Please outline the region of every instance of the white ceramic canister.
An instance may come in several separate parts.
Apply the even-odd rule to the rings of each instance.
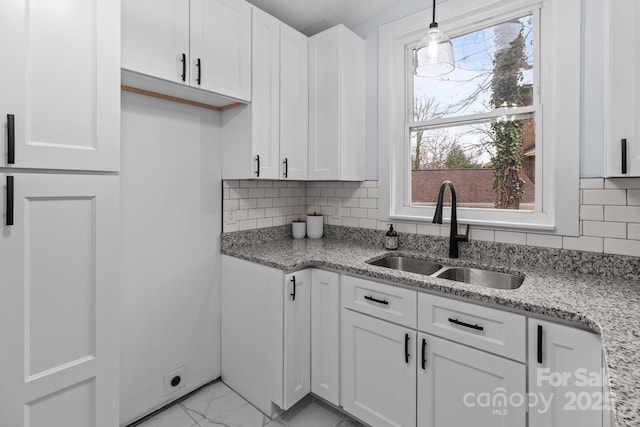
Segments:
[[[307,237],[311,239],[318,239],[322,237],[323,233],[323,215],[315,212],[311,214],[307,214],[306,220],[307,222]]]
[[[294,239],[302,239],[305,237],[306,233],[306,221],[305,221],[301,219],[297,219],[292,222],[292,235]]]

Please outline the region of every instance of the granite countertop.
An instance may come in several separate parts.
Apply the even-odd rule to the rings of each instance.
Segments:
[[[462,258],[454,260],[448,258],[430,256],[429,252],[408,250],[388,251],[376,245],[322,238],[317,240],[301,239],[283,239],[266,243],[223,246],[222,253],[289,272],[311,266],[328,268],[365,276],[420,290],[458,296],[473,301],[526,311],[527,313],[571,321],[601,335],[615,404],[617,426],[622,427],[640,426],[640,283],[635,278],[625,279],[574,273],[567,271],[513,267],[486,259],[481,262]],[[467,284],[370,265],[365,261],[383,257],[389,254],[402,255],[439,261],[448,265],[464,265],[522,274],[526,276],[522,286],[515,290],[502,290]]]

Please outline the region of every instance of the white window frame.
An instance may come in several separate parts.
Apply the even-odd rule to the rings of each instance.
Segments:
[[[536,145],[537,156],[541,157],[536,166],[536,211],[458,208],[458,220],[466,224],[517,230],[530,230],[561,235],[578,235],[579,209],[580,96],[581,90],[581,0],[449,0],[438,5],[438,25],[450,38],[495,24],[504,18],[533,13],[538,42],[534,54],[540,86],[534,98],[537,140]],[[410,173],[409,138],[406,114],[413,114],[409,106],[414,101],[408,99],[412,85],[406,67],[410,66],[405,52],[417,43],[426,31],[431,18],[431,8],[379,27],[379,184],[380,192],[379,215],[382,220],[399,220],[415,222],[431,222],[435,207],[410,207]],[[444,217],[450,216],[450,209],[445,208]]]

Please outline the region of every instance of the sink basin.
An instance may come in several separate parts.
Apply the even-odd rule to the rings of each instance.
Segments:
[[[403,271],[426,275],[430,276],[443,268],[444,267],[440,264],[426,260],[400,256],[391,256],[370,262],[369,264],[393,269]]]
[[[434,276],[435,277],[492,288],[501,289],[515,289],[519,288],[524,280],[523,276],[514,275],[510,274],[472,268],[466,267],[450,267]]]
[[[461,267],[447,266],[436,262],[403,256],[390,256],[373,261],[367,261],[372,265],[434,277],[460,282],[491,288],[512,290],[520,287],[524,280],[524,276],[498,272],[468,267]]]

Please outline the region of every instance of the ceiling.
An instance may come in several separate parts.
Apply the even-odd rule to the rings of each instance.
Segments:
[[[310,36],[340,23],[352,29],[362,23],[374,17],[382,11],[403,0],[248,0],[248,2],[263,10],[308,36]]]

